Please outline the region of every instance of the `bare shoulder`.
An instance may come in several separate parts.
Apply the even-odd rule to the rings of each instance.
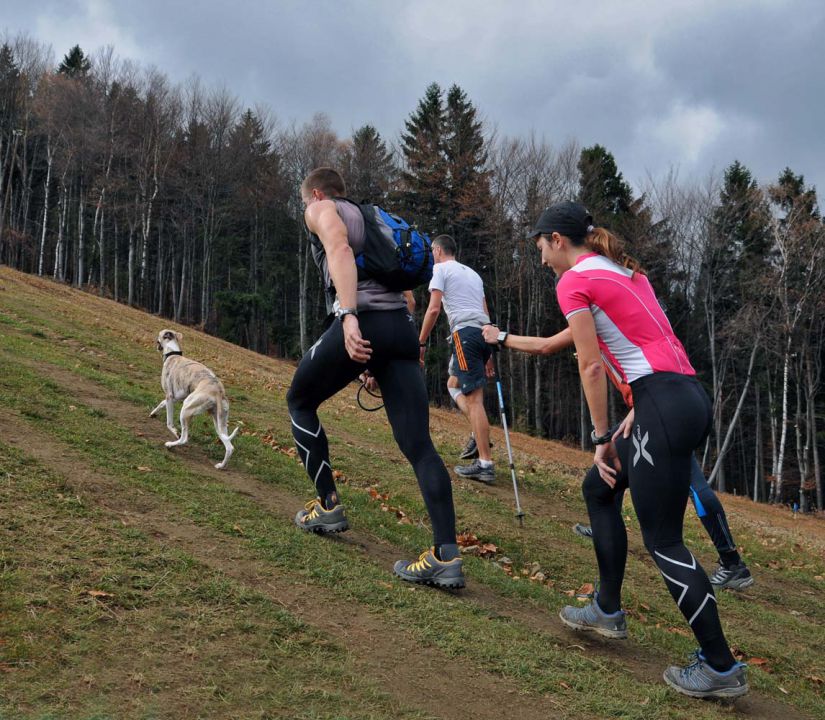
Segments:
[[[330,199],[325,199],[314,202],[306,207],[304,216],[308,228],[313,232],[317,232],[318,228],[322,225],[324,217],[328,217],[331,212],[337,216],[337,212],[335,202]]]

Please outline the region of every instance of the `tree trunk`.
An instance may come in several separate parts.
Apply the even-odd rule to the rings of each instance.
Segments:
[[[813,375],[811,355],[809,352],[806,359],[807,401],[808,423],[812,449],[814,483],[816,494],[817,510],[823,510],[823,487],[818,443],[816,419],[816,396],[819,374]]]
[[[759,347],[759,338],[757,338],[751,352],[745,383],[733,416],[728,426],[724,441],[716,460],[714,467],[708,480],[708,484],[712,485],[717,477],[720,477],[720,470],[732,438],[734,430],[738,422],[744,402],[751,380],[753,367],[757,351]],[[722,491],[721,478],[719,489]]]
[[[129,224],[128,247],[127,270],[127,302],[129,306],[134,306],[134,257],[135,251],[134,236],[135,224],[130,221]]]
[[[788,412],[788,396],[789,370],[791,355],[791,338],[789,334],[786,344],[783,365],[782,396],[782,417],[781,421],[779,446],[775,479],[774,502],[782,502],[783,480],[783,467],[787,436]]]
[[[77,275],[75,279],[75,287],[81,287],[83,283],[84,267],[84,201],[82,183],[79,191],[78,212],[78,245],[77,268]]]
[[[16,130],[13,133],[13,139],[8,161],[9,169],[4,192],[0,191],[0,198],[2,198],[2,206],[0,206],[0,261],[2,260],[5,223],[6,212],[8,204],[9,194],[11,189],[17,143],[20,132]],[[5,166],[0,164],[0,176],[2,176]]]
[[[101,210],[98,240],[99,268],[99,295],[104,296],[106,278],[105,271],[105,256],[104,249],[105,245],[104,240],[105,212]]]
[[[119,257],[118,234],[117,217],[116,213],[113,217],[113,244],[114,252],[113,275],[113,291],[115,303],[120,301],[119,290]]]
[[[799,496],[799,506],[802,512],[807,511],[807,501],[804,486],[808,478],[809,465],[808,461],[809,453],[807,421],[807,410],[803,410],[802,373],[796,372],[796,403],[794,425],[796,446],[797,462],[800,483],[798,492]]]
[[[755,449],[754,468],[754,481],[753,498],[754,502],[759,502],[762,485],[763,476],[762,467],[762,424],[760,410],[760,395],[758,382],[755,385],[755,411],[756,415],[755,422],[755,440],[754,445]]]
[[[38,275],[42,278],[45,254],[45,243],[48,221],[49,198],[51,175],[53,160],[53,153],[51,149],[50,137],[47,140],[47,173],[44,186],[44,205],[38,263]]]

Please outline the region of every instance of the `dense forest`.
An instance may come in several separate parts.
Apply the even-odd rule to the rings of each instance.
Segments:
[[[278,108],[243,108],[228,90],[206,88],[197,78],[176,86],[161,71],[119,59],[111,47],[91,56],[75,46],[58,63],[48,48],[23,34],[0,43],[0,263],[85,289],[207,331],[262,353],[296,359],[313,341],[325,321],[322,294],[302,220],[299,182],[310,169],[325,164],[341,169],[353,199],[383,204],[430,233],[449,233],[458,240],[459,259],[482,274],[493,315],[500,326],[520,334],[551,335],[565,326],[554,297],[554,280],[524,232],[544,207],[558,200],[577,199],[586,204],[597,222],[620,235],[645,268],[715,407],[715,423],[701,460],[715,487],[766,502],[798,502],[802,509],[824,508],[821,463],[825,399],[821,378],[825,347],[825,232],[815,190],[791,168],[779,169],[774,183],[759,184],[745,164],[733,158],[723,173],[696,184],[681,181],[675,171],[636,190],[624,179],[611,152],[601,145],[555,144],[541,136],[503,137],[484,121],[462,88],[429,85],[415,108],[399,108],[399,136],[385,139],[369,123],[340,138],[325,114],[287,126],[276,120]],[[501,370],[517,427],[542,436],[583,442],[589,431],[572,351],[545,358],[502,352]],[[428,352],[427,382],[433,402],[446,402],[447,326],[434,332]],[[427,305],[426,287],[416,292],[419,312]],[[611,414],[620,417],[621,400],[611,395]]]

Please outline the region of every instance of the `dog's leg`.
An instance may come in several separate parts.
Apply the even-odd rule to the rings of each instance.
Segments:
[[[151,417],[155,417],[162,407],[164,407],[167,403],[166,399],[164,399],[161,403],[151,411],[150,416]]]
[[[189,419],[202,410],[198,407],[192,407],[199,401],[194,394],[188,396],[183,403],[180,414],[181,434],[177,441],[170,441],[165,443],[166,447],[173,447],[186,444],[188,442],[189,428]]]
[[[228,404],[224,399],[224,404],[222,408],[215,408],[212,413],[215,429],[218,436],[225,448],[225,454],[223,460],[214,466],[218,469],[224,469],[232,455],[234,450],[231,440],[235,433],[231,436],[227,434],[228,414]]]
[[[178,431],[174,424],[174,396],[168,396],[166,400],[167,420],[167,427],[176,438],[180,437]]]

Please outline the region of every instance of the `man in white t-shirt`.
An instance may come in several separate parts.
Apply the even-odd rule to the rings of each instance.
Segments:
[[[456,244],[452,237],[440,234],[432,242],[434,262],[433,276],[429,286],[431,296],[419,335],[421,359],[423,365],[426,342],[444,306],[449,322],[453,349],[449,367],[448,389],[453,400],[469,420],[479,458],[471,464],[456,466],[455,471],[458,475],[490,484],[496,479],[490,452],[489,423],[483,401],[483,392],[488,378],[494,375],[490,347],[483,339],[482,327],[490,322],[482,280],[475,271],[455,260]]]

